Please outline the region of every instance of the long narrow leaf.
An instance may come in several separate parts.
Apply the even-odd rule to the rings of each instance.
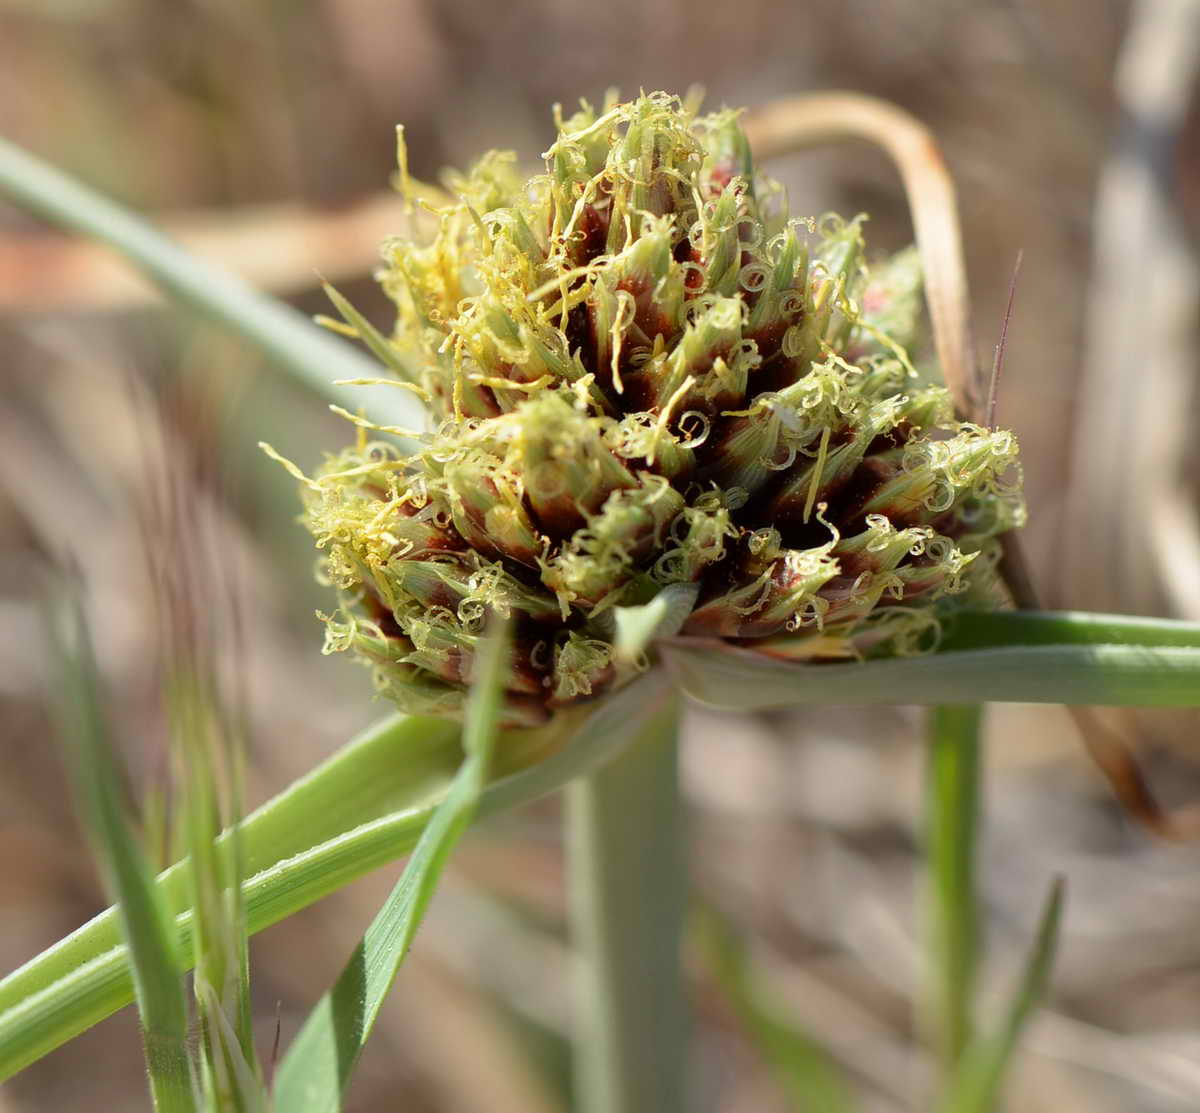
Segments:
[[[1004,1022],[994,1035],[979,1038],[971,1044],[962,1058],[958,1072],[939,1105],[939,1113],[987,1113],[994,1108],[1017,1042],[1035,1008],[1045,993],[1056,949],[1064,894],[1064,883],[1060,877],[1052,885],[1040,921],[1038,932],[1021,978],[1010,1002]]]
[[[484,788],[498,731],[496,726],[508,654],[509,634],[505,627],[488,636],[482,653],[479,674],[473,684],[464,733],[465,760],[450,789],[429,820],[397,886],[375,918],[332,989],[324,995],[285,1054],[276,1077],[275,1098],[280,1109],[306,1110],[310,1113],[338,1113],[342,1095],[420,923],[450,853],[472,819]]]
[[[120,779],[106,725],[93,650],[79,606],[71,602],[55,617],[60,686],[56,703],[77,798],[112,895],[116,898],[121,934],[127,942],[133,982],[142,1027],[147,1070],[155,1109],[160,1113],[190,1113],[196,1108],[187,1042],[189,1017],[183,981],[184,966],[179,956],[171,917],[122,807]]]
[[[231,750],[227,717],[220,712],[218,691],[202,660],[181,653],[176,661],[176,675],[171,682],[173,741],[187,787],[182,810],[189,854],[191,903],[195,911],[193,939],[194,987],[200,1025],[201,1075],[206,1106],[210,1113],[265,1113],[268,1107],[267,1092],[254,1048],[249,979],[248,944],[241,890],[239,839],[219,839],[224,804],[236,816],[241,801],[224,799],[218,770],[227,765],[229,792],[236,796],[236,757]]]
[[[1160,618],[1071,611],[1053,612],[1019,611],[967,612],[950,621],[942,645],[943,651],[1018,645],[1111,645],[1165,647],[1200,647],[1200,623]]]
[[[1077,705],[1194,707],[1200,705],[1200,646],[1141,644],[1067,644],[1009,645],[993,648],[942,652],[926,656],[853,663],[806,666],[771,660],[753,652],[678,639],[663,652],[680,686],[692,697],[710,706],[744,710],[815,704],[931,704],[964,702],[1023,702]]]
[[[241,830],[248,876],[243,888],[249,932],[258,932],[377,868],[411,851],[435,807],[442,799],[459,760],[458,727],[438,720],[393,717],[372,730],[247,819]],[[0,1080],[7,1078],[132,1000],[128,958],[113,911],[108,910],[0,982]],[[541,730],[504,732],[499,742],[493,774],[498,779],[486,789],[478,811],[481,816],[516,807],[555,790],[608,760],[628,739],[622,728],[632,719],[650,713],[670,695],[661,673],[654,671],[599,705],[592,713],[568,716]],[[175,909],[179,944],[185,955],[191,946],[191,919],[180,865],[161,873],[158,883]]]
[[[241,852],[247,876],[253,876],[293,856],[388,814],[419,812],[443,794],[460,755],[459,726],[450,722],[418,717],[393,716],[376,724],[248,817],[241,826]],[[121,944],[121,939],[114,909],[108,909],[0,982],[0,1016],[47,985]],[[175,914],[189,907],[185,863],[178,863],[160,874],[157,883]]]
[[[975,857],[980,807],[980,726],[982,709],[977,705],[950,705],[936,708],[932,713],[926,784],[927,929],[929,936],[929,983],[925,1005],[926,1018],[943,1073],[952,1074],[971,1036],[978,943],[978,898],[975,879]]]
[[[406,392],[385,388],[355,388],[354,392],[332,384],[334,380],[379,376],[379,366],[283,303],[260,294],[238,278],[183,251],[133,213],[8,142],[0,138],[0,192],[46,219],[112,246],[163,289],[203,315],[238,332],[318,395],[352,408],[367,405],[376,419],[418,429],[424,419],[423,406]]]

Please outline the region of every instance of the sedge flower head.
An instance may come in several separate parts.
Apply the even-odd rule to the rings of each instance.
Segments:
[[[424,242],[387,241],[382,286],[397,306],[396,328],[387,342],[432,412],[431,430],[404,446],[360,419],[358,439],[305,483],[306,520],[321,553],[321,575],[341,593],[341,606],[327,620],[327,650],[351,650],[373,666],[378,689],[408,712],[460,715],[487,617],[496,612],[514,619],[515,645],[507,689],[506,721],[537,724],[557,708],[613,690],[647,664],[614,651],[618,608],[641,605],[671,585],[694,585],[694,602],[680,632],[813,662],[927,650],[946,608],[991,598],[998,536],[1024,520],[1013,434],[957,421],[946,389],[915,371],[906,350],[917,338],[921,272],[912,249],[868,264],[862,217],[791,220],[781,186],[756,171],[735,111],[698,116],[676,98],[658,93],[561,116],[541,174],[526,179],[510,154],[492,152],[446,183],[455,200],[436,211],[436,232]]]

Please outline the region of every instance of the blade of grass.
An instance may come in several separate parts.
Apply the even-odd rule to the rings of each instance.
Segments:
[[[424,411],[419,402],[405,391],[362,387],[351,390],[333,385],[333,380],[378,377],[379,366],[283,303],[260,294],[234,276],[183,251],[133,213],[12,144],[0,138],[0,192],[45,219],[112,246],[172,296],[204,316],[239,333],[254,344],[268,358],[319,395],[354,410],[365,404],[379,421],[415,429],[423,427]]]
[[[239,778],[213,676],[207,673],[202,656],[191,660],[186,652],[177,650],[176,674],[170,686],[174,746],[184,773],[183,819],[189,856],[190,901],[195,910],[193,947],[194,983],[202,1046],[201,1075],[207,1108],[216,1113],[265,1113],[270,1103],[253,1043],[249,982],[248,943],[241,889],[240,846],[237,836],[220,841],[222,810],[221,773],[235,796]],[[236,816],[239,801],[223,801]]]
[[[825,1050],[805,1033],[788,1021],[755,971],[744,946],[731,925],[713,906],[705,904],[698,907],[696,916],[706,959],[717,983],[733,1007],[752,1042],[760,1052],[797,1113],[850,1113],[854,1106],[848,1086],[839,1069]]]
[[[461,757],[457,725],[438,720],[393,716],[371,730],[248,818],[241,827],[248,876],[242,887],[249,933],[260,931],[380,866],[411,851],[431,813],[443,797]],[[110,909],[0,982],[0,1081],[132,1001],[127,949],[122,945],[114,911]],[[596,706],[533,731],[505,731],[500,738],[493,773],[498,779],[485,790],[478,813],[480,817],[519,806],[555,790],[606,761],[627,743],[626,725],[656,711],[671,694],[660,671],[655,670]],[[182,954],[189,953],[192,927],[182,863],[161,873],[157,883],[178,913],[175,923]]]
[[[964,1053],[954,1079],[944,1094],[938,1107],[939,1113],[987,1113],[994,1108],[1016,1045],[1033,1011],[1045,993],[1057,944],[1064,893],[1064,881],[1059,877],[1052,886],[1041,917],[1036,939],[1010,1003],[1002,1027],[991,1036],[976,1038]]]
[[[498,627],[485,641],[478,675],[473,682],[462,741],[466,757],[447,795],[434,811],[401,878],[362,939],[332,989],[318,1003],[285,1054],[276,1076],[274,1095],[278,1108],[336,1113],[355,1066],[419,926],[451,850],[471,822],[486,782],[496,739],[503,678],[507,670],[510,638],[507,627]]]
[[[444,790],[460,751],[457,724],[419,717],[391,716],[369,729],[252,814],[240,826],[244,869],[248,877],[389,813],[418,812]],[[53,982],[120,944],[121,939],[114,909],[108,909],[0,982],[0,1015]],[[156,881],[175,915],[189,906],[186,867],[181,861],[161,873]]]
[[[1011,645],[993,648],[944,652],[918,657],[805,667],[741,650],[677,638],[662,651],[678,683],[688,695],[709,706],[743,710],[816,704],[936,704],[969,701],[1050,703],[1078,705],[1192,707],[1200,705],[1200,646],[1083,644]]]
[[[566,801],[569,909],[577,952],[577,1025],[574,1044],[576,1106],[581,1113],[679,1113],[687,1107],[684,1090],[685,1016],[680,950],[686,895],[686,866],[683,858],[677,760],[678,696],[671,697],[649,718],[624,724],[628,747],[605,766],[568,786]]]
[[[975,876],[975,852],[980,810],[980,705],[939,706],[932,711],[926,782],[926,913],[928,980],[924,1003],[925,1021],[944,1078],[951,1078],[971,1037],[978,950],[978,901]]]
[[[116,898],[121,933],[127,944],[142,1031],[147,1071],[155,1110],[159,1113],[191,1113],[196,1107],[187,1041],[189,1018],[183,978],[184,966],[179,957],[170,911],[155,886],[152,872],[128,822],[121,801],[121,784],[102,706],[98,673],[87,627],[77,601],[64,604],[54,620],[60,689],[54,702],[80,809],[104,871],[108,888]]]
[[[1159,647],[1200,647],[1200,624],[1170,619],[1078,612],[997,611],[993,612],[968,612],[949,620],[941,648],[946,651],[1020,644],[1026,646],[1055,644],[1070,645],[1098,644]]]

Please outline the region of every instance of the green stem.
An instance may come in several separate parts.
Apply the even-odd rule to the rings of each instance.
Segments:
[[[320,329],[299,312],[274,299],[261,295],[240,279],[185,252],[136,215],[0,137],[0,193],[45,219],[111,246],[168,293],[213,321],[226,325],[254,343],[268,359],[280,365],[321,396],[354,409],[367,404],[377,419],[419,429],[424,424],[424,409],[405,392],[396,389],[334,386],[333,380],[380,376],[380,367],[345,342]]]
[[[972,1034],[972,1014],[978,950],[978,903],[975,874],[975,854],[980,808],[980,751],[979,732],[982,710],[979,705],[948,705],[933,709],[926,784],[927,925],[930,962],[924,1017],[944,1082],[953,1077]]]
[[[571,912],[579,956],[576,1074],[577,1107],[580,1113],[679,1113],[683,1108],[685,1006],[680,964],[680,946],[687,890],[678,781],[677,738],[680,703],[674,695],[616,758],[595,773],[568,786],[567,825]]]

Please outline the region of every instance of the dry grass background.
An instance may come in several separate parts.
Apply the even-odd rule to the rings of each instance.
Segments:
[[[1168,20],[1198,9],[1186,0],[1128,5],[1111,0],[921,0],[770,3],[765,0],[535,0],[507,5],[467,0],[0,0],[0,133],[154,215],[195,247],[319,312],[314,269],[331,277],[380,323],[387,313],[368,277],[377,239],[402,219],[387,190],[394,123],[405,123],[414,172],[427,177],[490,146],[511,146],[531,160],[547,145],[550,102],[622,89],[708,87],[710,103],[753,104],[808,89],[853,88],[890,98],[924,118],[942,140],[959,185],[981,351],[996,341],[1016,251],[1025,250],[1000,399],[1000,419],[1020,434],[1033,515],[1026,542],[1048,604],[1199,617],[1196,240],[1200,217],[1200,130],[1187,41]],[[167,312],[105,254],[64,240],[0,204],[0,968],[13,968],[100,909],[104,899],[72,815],[48,723],[38,568],[68,553],[81,567],[132,779],[140,792],[164,784],[155,610],[138,510],[165,458],[210,523],[246,634],[237,662],[254,727],[249,802],[258,803],[381,712],[357,668],[320,657],[310,556],[289,480],[253,450],[265,438],[305,465],[345,437],[340,425],[228,337]],[[919,878],[920,716],[910,710],[843,709],[731,719],[692,713],[684,753],[696,881],[754,937],[754,956],[793,1015],[847,1064],[870,1110],[920,1109],[925,1060],[913,1049],[911,995],[920,958],[913,894]],[[1033,1028],[1009,1107],[1033,1113],[1162,1113],[1200,1108],[1200,847],[1159,845],[1119,816],[1060,710],[992,708],[983,871],[989,938],[988,984],[1005,984],[1052,871],[1065,872],[1071,887],[1053,1003]],[[558,833],[553,803],[490,824],[468,839],[364,1060],[349,1108],[362,1112],[538,1113],[562,1108],[553,1082],[567,1020]],[[264,1048],[269,1050],[277,1009],[286,1034],[331,979],[396,875],[394,866],[256,938],[251,957]],[[127,1009],[0,1090],[0,1111],[147,1108],[134,1015]],[[853,145],[779,161],[796,212],[870,210],[872,243],[898,247],[910,235],[900,189],[882,155]],[[697,1072],[707,1111],[746,1113],[786,1108],[772,1079],[696,963]],[[1194,715],[1129,719],[1165,797],[1183,803],[1200,797]]]

